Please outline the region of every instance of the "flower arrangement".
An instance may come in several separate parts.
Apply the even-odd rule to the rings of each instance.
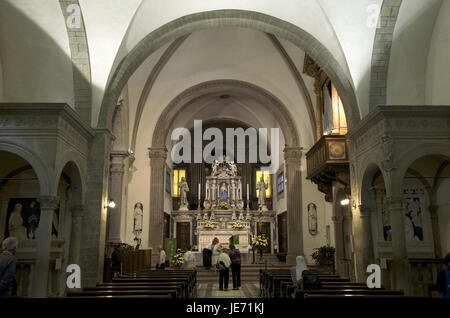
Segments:
[[[255,248],[260,248],[267,247],[268,245],[268,241],[264,234],[260,235],[258,235],[253,238],[252,245]]]
[[[216,228],[216,224],[213,222],[209,222],[209,221],[207,222],[203,225],[204,229],[208,230],[212,230]]]
[[[182,252],[178,251],[172,258],[171,263],[172,266],[175,266],[180,267],[184,262],[184,254]]]
[[[219,206],[219,208],[224,209],[228,209],[228,205],[227,202],[223,201],[220,201]]]
[[[239,221],[235,221],[234,223],[233,221],[232,228],[234,230],[240,230],[245,228],[245,224]]]

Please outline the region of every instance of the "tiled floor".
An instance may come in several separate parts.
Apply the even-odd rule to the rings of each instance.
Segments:
[[[219,291],[219,282],[216,283],[200,283],[197,287],[197,297],[200,298],[256,298],[260,297],[259,294],[259,283],[253,282],[242,282],[241,286],[239,290],[233,290],[231,285],[227,291]]]

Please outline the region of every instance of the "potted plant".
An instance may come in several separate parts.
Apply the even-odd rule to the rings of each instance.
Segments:
[[[334,260],[335,248],[331,246],[323,246],[318,248],[314,248],[314,251],[311,255],[312,259],[314,260],[316,264],[322,267],[334,266]]]

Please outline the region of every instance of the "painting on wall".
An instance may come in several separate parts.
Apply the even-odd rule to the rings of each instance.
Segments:
[[[414,240],[419,241],[423,241],[424,239],[423,231],[422,214],[421,202],[420,197],[406,197],[405,200],[405,229],[406,239],[410,241]]]
[[[12,236],[18,238],[19,241],[29,239],[36,239],[37,235],[37,230],[39,225],[40,215],[40,205],[36,198],[10,198],[8,204],[5,233],[5,237]],[[52,237],[57,239],[58,235],[59,207],[53,215],[52,230]]]
[[[314,236],[317,235],[318,231],[317,214],[317,207],[315,203],[310,203],[307,205],[308,217],[308,225],[309,233]]]

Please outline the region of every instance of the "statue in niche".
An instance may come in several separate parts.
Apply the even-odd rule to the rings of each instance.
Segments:
[[[189,188],[188,184],[185,179],[183,176],[179,185],[180,191],[180,208],[179,210],[183,211],[187,211],[188,209],[188,203],[187,196],[187,192],[189,192]]]
[[[266,195],[266,190],[268,187],[268,183],[267,185],[264,181],[264,179],[262,175],[259,182],[258,182],[256,187],[259,192],[258,205],[260,210],[266,211],[267,209],[267,207],[265,203]]]
[[[226,183],[222,183],[220,189],[220,201],[225,202],[227,202],[228,196],[228,191]]]
[[[16,203],[12,212],[9,218],[8,226],[9,236],[17,238],[20,241],[18,242],[28,239],[27,230],[25,226],[23,224],[23,219],[21,215],[22,211],[22,204],[20,203]]]
[[[143,226],[143,205],[141,202],[137,202],[134,207],[134,215],[133,232],[137,238],[142,232]]]
[[[309,233],[314,236],[315,235],[317,235],[318,231],[317,212],[317,207],[314,203],[310,203],[307,205],[308,215],[308,223]]]

